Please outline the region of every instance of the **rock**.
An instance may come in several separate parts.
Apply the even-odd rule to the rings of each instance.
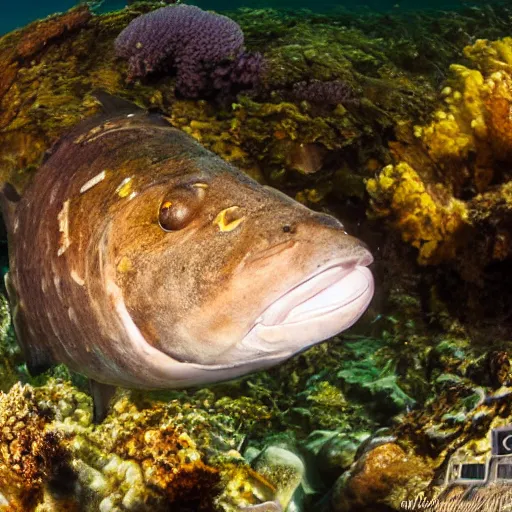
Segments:
[[[300,172],[304,174],[310,174],[315,173],[322,169],[327,151],[324,146],[314,143],[309,143],[305,144],[301,143],[292,143],[287,158],[287,164],[289,168]]]
[[[263,450],[253,462],[252,465],[255,470],[269,480],[276,488],[276,498],[285,510],[292,499],[296,490],[300,485],[305,473],[305,466],[303,460],[298,456],[292,452],[283,448],[275,446],[269,446]]]
[[[358,508],[373,510],[379,506],[389,506],[398,511],[401,502],[408,499],[412,499],[426,488],[432,477],[432,471],[416,456],[407,454],[402,448],[395,443],[387,443],[378,446],[365,454],[357,461],[351,470],[343,475],[336,483],[332,491],[330,504],[332,512],[348,512]]]

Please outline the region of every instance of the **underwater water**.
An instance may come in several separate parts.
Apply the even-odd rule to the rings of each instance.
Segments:
[[[386,12],[391,13],[399,11],[432,9],[447,10],[452,9],[456,10],[466,7],[471,7],[477,9],[485,9],[488,2],[469,2],[462,0],[443,1],[439,0],[425,0],[421,2],[410,0],[399,2],[388,0],[368,0],[360,2],[354,0],[313,2],[309,0],[280,0],[276,1],[262,0],[241,0],[233,1],[200,0],[193,2],[185,2],[192,5],[196,5],[204,9],[223,11],[245,7],[253,9],[267,8],[310,9],[314,11],[327,11],[339,8],[368,11],[369,12]],[[0,33],[5,33],[20,27],[29,22],[58,12],[62,12],[78,4],[77,0],[56,0],[45,2],[38,2],[31,0],[22,0],[16,3],[4,1],[2,5],[2,17],[0,21]],[[121,9],[126,6],[126,0],[105,0],[101,2],[96,2],[100,11],[106,12]],[[490,2],[496,4],[501,2]]]
[[[3,4],[0,31],[0,263],[5,284],[0,286],[0,512],[82,511],[87,512],[359,512],[481,510],[503,512],[512,506],[512,116],[512,6],[510,2],[422,1],[202,1],[181,3],[144,1],[38,2],[20,0]]]

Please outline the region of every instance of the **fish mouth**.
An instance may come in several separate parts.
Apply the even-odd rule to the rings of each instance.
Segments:
[[[271,366],[313,345],[337,334],[354,324],[367,308],[373,296],[374,288],[373,276],[367,266],[374,260],[369,252],[356,260],[338,259],[319,268],[298,284],[290,288],[263,311],[237,346],[227,352],[231,361],[212,365],[191,364],[192,366],[206,370],[218,371],[230,368],[247,367],[257,371]]]
[[[316,272],[296,286],[282,295],[260,315],[251,331],[258,339],[258,349],[264,352],[273,352],[277,349],[282,350],[286,347],[298,350],[333,336],[355,323],[368,307],[374,292],[374,283],[371,271],[363,264],[348,266],[342,262],[334,262]]]
[[[360,294],[365,292],[373,278],[370,271],[366,266],[358,265],[348,267],[341,264],[331,265],[327,268],[320,270],[280,296],[258,319],[255,323],[269,326],[305,320],[323,312],[327,312],[347,304],[356,299]],[[361,290],[361,276],[357,273],[362,273],[365,278],[362,282],[364,286]],[[351,282],[350,278],[355,279],[359,282]]]

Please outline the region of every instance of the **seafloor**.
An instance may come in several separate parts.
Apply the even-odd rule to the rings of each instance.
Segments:
[[[355,15],[341,10],[326,14],[298,11],[239,9],[228,14],[243,28],[247,49],[262,52],[267,63],[259,89],[232,98],[180,99],[174,92],[174,76],[155,76],[127,84],[127,64],[114,55],[113,40],[131,19],[160,5],[138,3],[118,12],[98,15],[84,7],[31,25],[0,38],[0,172],[21,191],[36,171],[45,150],[68,128],[99,109],[90,92],[98,88],[165,112],[174,124],[253,177],[283,191],[312,208],[338,215],[349,231],[367,242],[375,256],[376,296],[366,315],[352,330],[273,369],[233,382],[197,390],[146,393],[119,389],[109,416],[101,425],[92,426],[91,402],[84,379],[61,366],[36,379],[29,376],[12,332],[6,300],[2,295],[0,331],[0,509],[7,511],[233,511],[277,499],[285,510],[326,512],[403,510],[404,500],[448,498],[430,510],[462,510],[460,489],[441,486],[450,460],[483,461],[490,454],[490,429],[512,423],[512,385],[508,352],[511,340],[512,174],[512,11],[499,5],[448,12]],[[479,499],[496,511],[495,488],[481,488]],[[505,487],[499,489],[501,505],[512,503],[512,493]]]

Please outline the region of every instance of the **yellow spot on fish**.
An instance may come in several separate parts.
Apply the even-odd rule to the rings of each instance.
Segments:
[[[85,141],[88,137],[93,136],[100,132],[101,130],[101,126],[97,126],[97,127],[92,128],[89,132],[81,135],[76,139],[74,141],[75,144],[79,144]]]
[[[70,244],[69,233],[69,199],[63,203],[63,207],[58,215],[59,228],[60,234],[61,232],[58,252],[58,256],[60,256],[66,251]]]
[[[209,185],[205,183],[196,183],[192,185],[193,187],[198,188],[205,189],[209,187]]]
[[[228,208],[221,211],[214,220],[213,223],[214,225],[218,225],[221,232],[230,232],[237,228],[245,219],[245,217],[240,217],[235,211],[240,208],[237,206],[233,206]]]
[[[104,180],[106,175],[106,171],[105,170],[100,173],[89,180],[81,187],[80,192],[81,194],[87,191],[92,188],[99,183]]]
[[[119,197],[123,198],[129,196],[132,191],[132,179],[133,178],[129,177],[123,180],[117,188],[116,191]]]
[[[72,270],[70,274],[72,278],[75,282],[81,286],[82,286],[86,283],[85,282],[78,274],[75,270]]]
[[[123,256],[119,262],[117,266],[117,271],[121,273],[127,272],[131,270],[133,267],[131,260],[127,257]]]
[[[167,201],[163,203],[161,208],[163,209],[167,209],[171,207],[172,206],[172,202],[171,201]]]

